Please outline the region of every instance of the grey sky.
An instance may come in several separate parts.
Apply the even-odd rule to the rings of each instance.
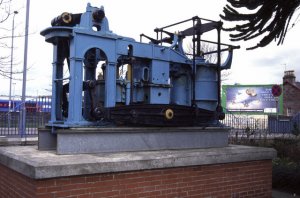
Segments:
[[[176,1],[172,0],[154,0],[150,1],[142,0],[132,0],[128,1],[120,0],[92,0],[88,1],[78,0],[53,0],[49,1],[35,0],[31,0],[30,15],[30,27],[28,63],[30,69],[28,72],[27,95],[48,95],[51,93],[45,90],[50,89],[52,66],[52,48],[51,44],[45,42],[43,37],[40,35],[40,31],[50,26],[51,20],[63,12],[79,13],[85,11],[86,5],[89,1],[94,6],[99,7],[103,5],[109,21],[110,29],[115,33],[123,36],[127,36],[139,40],[140,33],[144,33],[151,36],[154,36],[153,28],[159,27],[190,18],[196,15],[200,17],[216,20],[220,19],[219,15],[226,2],[225,0],[196,1],[194,0]],[[236,83],[245,84],[278,84],[282,83],[282,76],[285,69],[291,70],[295,70],[298,77],[300,78],[299,54],[300,50],[298,34],[300,36],[300,25],[297,25],[288,32],[284,45],[278,47],[274,41],[270,46],[252,51],[244,50],[252,44],[230,42],[227,33],[223,34],[222,38],[222,42],[237,45],[242,45],[242,49],[235,51],[231,74],[225,83],[230,84]],[[13,0],[12,10],[19,10],[19,14],[15,17],[15,22],[17,26],[16,35],[24,33],[26,0]],[[16,47],[15,52],[15,63],[20,63],[13,67],[20,70],[23,66],[23,48],[24,38],[16,38],[15,43]],[[0,78],[1,88],[0,95],[8,95],[9,80]],[[15,81],[14,94],[21,95],[21,81]],[[11,28],[11,21],[7,21],[7,26]],[[17,78],[22,78],[20,74]]]

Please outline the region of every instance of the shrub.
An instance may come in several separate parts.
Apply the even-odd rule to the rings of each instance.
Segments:
[[[289,159],[285,158],[276,158],[273,162],[273,179],[272,184],[273,188],[274,188],[294,193],[300,194],[300,188],[299,190],[300,182],[300,163],[298,163],[294,162]]]
[[[294,122],[292,131],[291,131],[293,135],[295,135],[297,138],[299,136],[300,132],[298,125],[296,122]]]
[[[292,161],[296,162],[300,162],[300,140],[297,138],[290,139],[284,138],[276,138],[272,141],[274,142],[270,145],[277,150],[277,155],[278,157],[283,159],[284,158],[289,159]]]

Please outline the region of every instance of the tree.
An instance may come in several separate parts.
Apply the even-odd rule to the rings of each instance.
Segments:
[[[6,27],[10,26],[5,23],[9,21],[8,20],[14,13],[11,9],[11,4],[12,0],[0,0],[0,47],[1,51],[0,58],[0,75],[9,78],[10,76],[10,71],[11,59],[10,53],[11,47],[9,43],[12,37],[11,34],[12,29]],[[19,72],[15,72],[13,73],[17,73]]]
[[[11,14],[10,10],[10,6],[11,0],[0,0],[0,11],[1,9],[0,23],[2,23],[6,21],[9,17]]]
[[[217,51],[217,46],[215,45],[210,44],[206,42],[201,42],[200,45],[201,45],[200,49],[203,53]],[[216,63],[217,61],[217,53],[211,53],[204,55],[205,60],[206,60],[211,63]],[[223,82],[229,79],[231,72],[227,70],[222,70],[221,73],[221,78]],[[191,43],[190,42],[187,46],[187,53],[191,55],[188,57],[192,58],[191,53],[192,55],[193,48],[193,44]],[[221,58],[223,57],[223,53],[221,53]]]
[[[224,29],[231,32],[235,31],[235,33],[230,34],[231,40],[236,41],[244,40],[245,41],[253,39],[260,36],[265,36],[256,45],[246,49],[254,49],[260,47],[264,47],[273,41],[278,39],[277,45],[283,44],[288,28],[296,23],[290,24],[292,17],[300,6],[300,0],[226,0],[230,3],[225,6],[223,11],[225,15],[219,15],[223,20],[231,22],[240,22],[242,23],[230,28]]]

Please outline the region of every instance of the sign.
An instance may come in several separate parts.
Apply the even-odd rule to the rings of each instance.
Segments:
[[[282,94],[282,90],[281,86],[277,85],[273,85],[272,88],[272,94],[274,97],[278,97]]]
[[[222,97],[222,104],[226,109],[227,112],[242,112],[257,113],[266,114],[271,113],[275,113],[279,110],[281,110],[281,106],[278,110],[277,104],[281,105],[282,101],[282,95],[278,97],[278,101],[276,101],[276,97],[273,96],[272,89],[273,85],[224,85],[222,90],[223,92]],[[277,90],[277,95],[280,90]]]

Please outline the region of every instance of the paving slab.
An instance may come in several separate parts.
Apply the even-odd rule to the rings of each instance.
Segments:
[[[38,137],[37,136],[35,137],[18,137],[4,136],[0,136],[0,146],[4,146],[21,145],[37,145],[38,141]]]

